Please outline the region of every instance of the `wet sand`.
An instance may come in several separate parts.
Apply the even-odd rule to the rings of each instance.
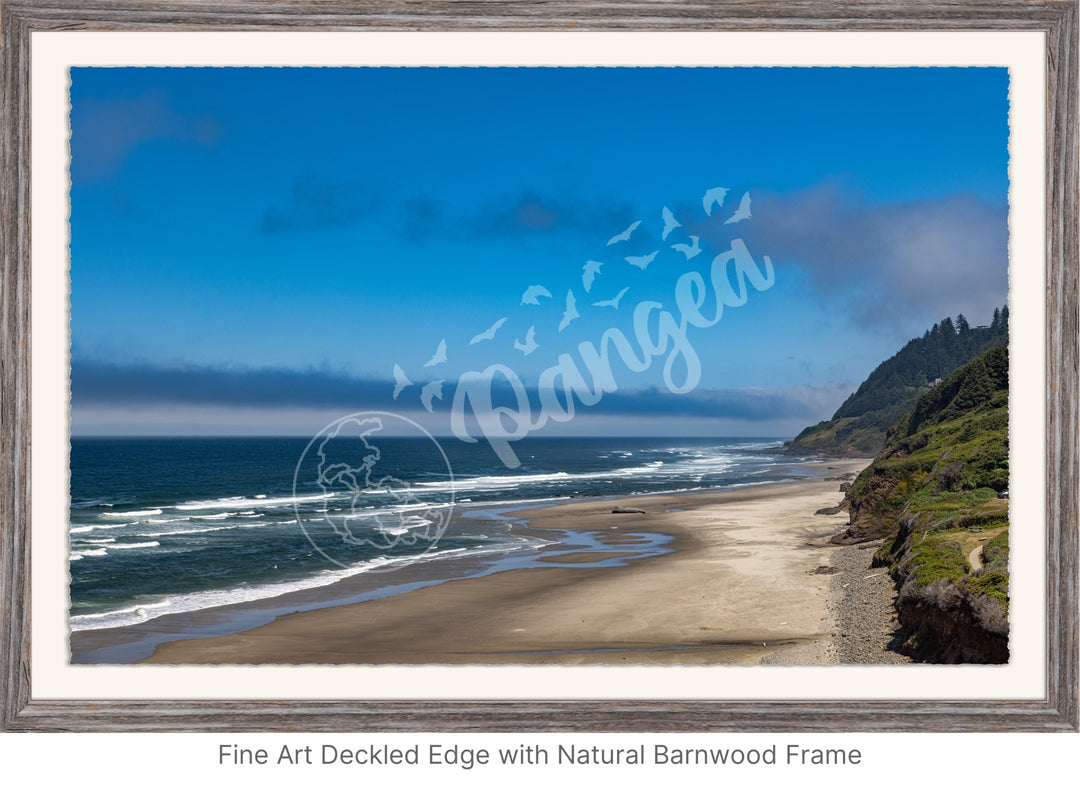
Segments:
[[[826,477],[713,492],[567,502],[519,512],[529,528],[593,531],[610,549],[605,558],[620,553],[643,532],[669,535],[668,554],[629,561],[622,567],[590,567],[597,555],[565,555],[539,560],[547,565],[450,580],[389,597],[284,615],[267,624],[225,636],[164,642],[147,661],[152,663],[289,664],[659,664],[762,663],[812,664],[835,663],[834,625],[827,601],[836,591],[827,567],[834,549],[827,539],[846,523],[847,515],[814,515],[816,510],[836,505],[841,498],[837,475],[862,469],[865,460],[831,460]],[[612,509],[623,504],[646,510],[644,514],[613,514]]]

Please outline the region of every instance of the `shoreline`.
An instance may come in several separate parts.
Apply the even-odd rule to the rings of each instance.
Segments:
[[[841,495],[835,475],[860,470],[868,460],[834,460],[819,464],[823,477],[708,492],[638,495],[629,498],[578,500],[507,512],[524,520],[527,532],[591,532],[604,547],[599,553],[571,552],[549,559],[541,552],[529,566],[429,583],[396,595],[279,615],[267,623],[223,636],[177,639],[186,634],[175,629],[145,663],[291,664],[582,664],[837,663],[830,599],[836,597],[829,555],[838,548],[827,539],[848,521],[846,515],[814,515],[818,509],[836,505]],[[623,558],[645,532],[669,537],[668,552],[643,559],[626,559],[617,567],[596,567],[594,559]],[[626,504],[645,509],[647,514],[612,514],[611,508]],[[90,633],[107,640],[109,629]]]

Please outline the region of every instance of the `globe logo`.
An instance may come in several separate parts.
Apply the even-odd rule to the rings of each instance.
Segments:
[[[326,559],[346,569],[362,565],[367,570],[392,570],[433,550],[447,528],[454,505],[452,468],[440,444],[423,427],[408,418],[388,412],[357,412],[338,419],[321,430],[305,447],[294,472],[293,496],[296,519],[309,542]],[[418,488],[401,476],[415,477],[417,467],[438,469],[425,475],[440,479]],[[388,555],[392,550],[398,560],[389,561]]]

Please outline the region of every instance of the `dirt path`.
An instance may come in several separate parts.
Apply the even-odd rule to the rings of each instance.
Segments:
[[[969,553],[968,557],[968,561],[972,567],[972,571],[977,571],[982,568],[981,553],[984,546],[980,544]]]

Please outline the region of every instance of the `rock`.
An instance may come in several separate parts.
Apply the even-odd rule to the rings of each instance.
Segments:
[[[617,507],[612,509],[611,513],[616,514],[645,514],[646,512],[642,509],[638,508],[626,507]]]

